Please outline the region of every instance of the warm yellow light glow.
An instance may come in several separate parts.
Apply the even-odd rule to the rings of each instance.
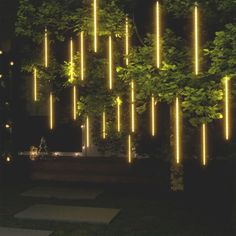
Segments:
[[[97,52],[97,0],[94,0],[94,7],[93,5],[94,9],[94,52]]]
[[[198,75],[199,73],[199,26],[198,19],[199,21],[198,17],[199,19],[198,12],[198,6],[196,2],[194,10],[194,26],[195,36],[194,34],[195,42],[195,74]]]
[[[131,131],[134,132],[135,132],[135,102],[134,87],[134,82],[132,79],[131,84]]]
[[[84,78],[84,33],[82,30],[80,38],[80,44],[81,58],[81,79],[83,82]]]
[[[50,128],[51,130],[55,127],[54,126],[53,122],[54,118],[53,103],[53,96],[51,92],[50,95]]]
[[[86,147],[89,148],[90,146],[90,125],[89,118],[87,115],[86,120]]]
[[[113,87],[113,65],[112,50],[112,38],[113,37],[109,36],[109,89],[111,90]]]
[[[158,1],[157,0],[156,7],[156,45],[157,43],[156,48],[156,58],[157,68],[160,68],[160,6]]]
[[[48,67],[48,37],[47,28],[45,28],[44,41],[44,47],[45,61],[45,67]]]
[[[117,98],[117,131],[120,132],[121,130],[121,100],[119,96]]]
[[[106,139],[106,115],[105,110],[102,115],[102,138],[105,139]]]
[[[130,64],[129,63],[129,57],[128,59],[129,51],[129,25],[128,18],[126,18],[125,29],[125,43],[126,41],[125,46],[125,53],[126,59],[125,57],[126,65]]]
[[[10,162],[11,161],[11,157],[7,156],[6,158],[6,162]]]
[[[179,99],[177,96],[176,101],[176,122],[175,126],[176,130],[175,132],[176,140],[176,163],[179,164],[180,162],[180,125],[179,120],[180,116],[179,107]]]
[[[34,101],[36,102],[38,100],[37,87],[37,70],[38,69],[34,68]]]
[[[229,116],[230,118],[229,112],[230,114],[230,107],[229,109],[230,105],[229,92],[230,91],[229,88],[229,79],[230,81],[229,77],[225,77],[225,139],[228,140],[229,140],[230,132],[229,133],[230,129],[230,123]]]
[[[76,120],[77,116],[77,93],[76,86],[73,86],[73,119]]]
[[[151,100],[151,130],[152,136],[155,136],[156,132],[156,117],[155,104],[155,100],[154,95],[152,95]]]
[[[129,135],[128,138],[128,163],[131,163],[132,161],[132,144],[131,135]]]
[[[207,149],[207,145],[206,141],[207,143],[206,134],[206,124],[202,124],[202,162],[205,167],[206,163],[206,157],[207,153],[206,155],[207,152],[206,147]]]
[[[71,38],[70,43],[70,79],[72,83],[74,80],[74,65],[73,58],[74,54],[73,56],[74,52],[73,45],[73,41]]]

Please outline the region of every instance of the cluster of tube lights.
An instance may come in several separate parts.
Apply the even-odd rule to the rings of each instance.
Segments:
[[[225,87],[225,139],[228,141],[230,137],[230,133],[229,130],[230,126],[229,113],[230,108],[229,91],[229,79],[230,81],[229,77],[226,76],[224,79]]]
[[[89,148],[90,146],[90,121],[88,115],[86,118],[86,148]]]
[[[34,101],[37,102],[38,101],[37,86],[37,70],[38,69],[34,68]]]
[[[81,79],[83,82],[84,78],[84,33],[83,30],[80,34],[80,48],[81,56],[80,54],[81,58],[81,69],[80,67],[81,71]]]
[[[105,139],[106,139],[106,114],[105,110],[102,114],[102,138]]]
[[[121,100],[119,96],[117,98],[117,131],[120,132],[121,130]]]
[[[113,37],[109,36],[109,89],[112,90],[113,86],[113,65],[112,50],[112,38]]]
[[[97,0],[94,0],[94,5],[93,3],[94,11],[94,52],[97,52]]]
[[[175,134],[176,138],[176,163],[179,164],[180,162],[180,119],[179,121],[180,115],[179,103],[179,99],[180,98],[176,97],[176,126],[175,124],[176,132],[175,130],[176,136]]]

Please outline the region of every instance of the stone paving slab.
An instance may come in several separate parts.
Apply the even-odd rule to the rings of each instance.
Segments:
[[[53,233],[51,232],[53,231],[48,231],[34,230],[26,229],[14,228],[0,227],[0,235],[3,236],[48,236]]]
[[[84,223],[89,223],[108,224],[115,218],[120,211],[120,209],[102,208],[89,207],[71,206],[55,205],[43,204],[38,205],[34,205],[16,214],[15,217],[19,219],[41,220],[56,221],[60,222],[77,223],[83,222]]]
[[[103,191],[104,190],[93,188],[70,188],[52,187],[35,187],[21,194],[23,196],[29,197],[46,198],[51,198],[69,200],[83,200],[81,199],[93,200],[97,198]]]

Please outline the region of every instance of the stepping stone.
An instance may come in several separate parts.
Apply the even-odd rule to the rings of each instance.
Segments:
[[[120,209],[103,208],[85,207],[71,206],[53,205],[43,204],[38,205],[34,205],[21,212],[16,214],[15,217],[19,219],[42,220],[54,221],[74,223],[81,223],[79,222],[88,223],[94,223],[109,224],[113,219],[119,213]]]
[[[21,194],[23,196],[31,197],[46,198],[51,198],[69,200],[79,200],[84,199],[93,200],[97,198],[103,191],[101,189],[89,188],[70,188],[50,187],[36,187]]]
[[[53,233],[51,232],[53,231],[48,231],[34,230],[24,229],[16,228],[12,228],[0,227],[0,235],[3,236],[48,236]]]

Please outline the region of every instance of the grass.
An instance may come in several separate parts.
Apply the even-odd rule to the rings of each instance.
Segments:
[[[108,186],[104,187],[105,191],[95,200],[71,201],[47,199],[39,199],[23,197],[19,194],[33,186],[32,184],[7,184],[1,185],[0,204],[0,226],[15,227],[34,229],[54,230],[53,236],[135,236],[218,236],[229,236],[233,235],[231,224],[230,207],[228,202],[221,198],[222,194],[219,195],[215,192],[205,190],[188,193],[176,193],[160,192],[154,188],[149,188],[133,186]],[[38,204],[41,203],[101,207],[107,207],[120,208],[121,212],[108,226],[95,224],[70,224],[53,222],[41,221],[19,220],[14,218],[14,214],[33,204]]]

